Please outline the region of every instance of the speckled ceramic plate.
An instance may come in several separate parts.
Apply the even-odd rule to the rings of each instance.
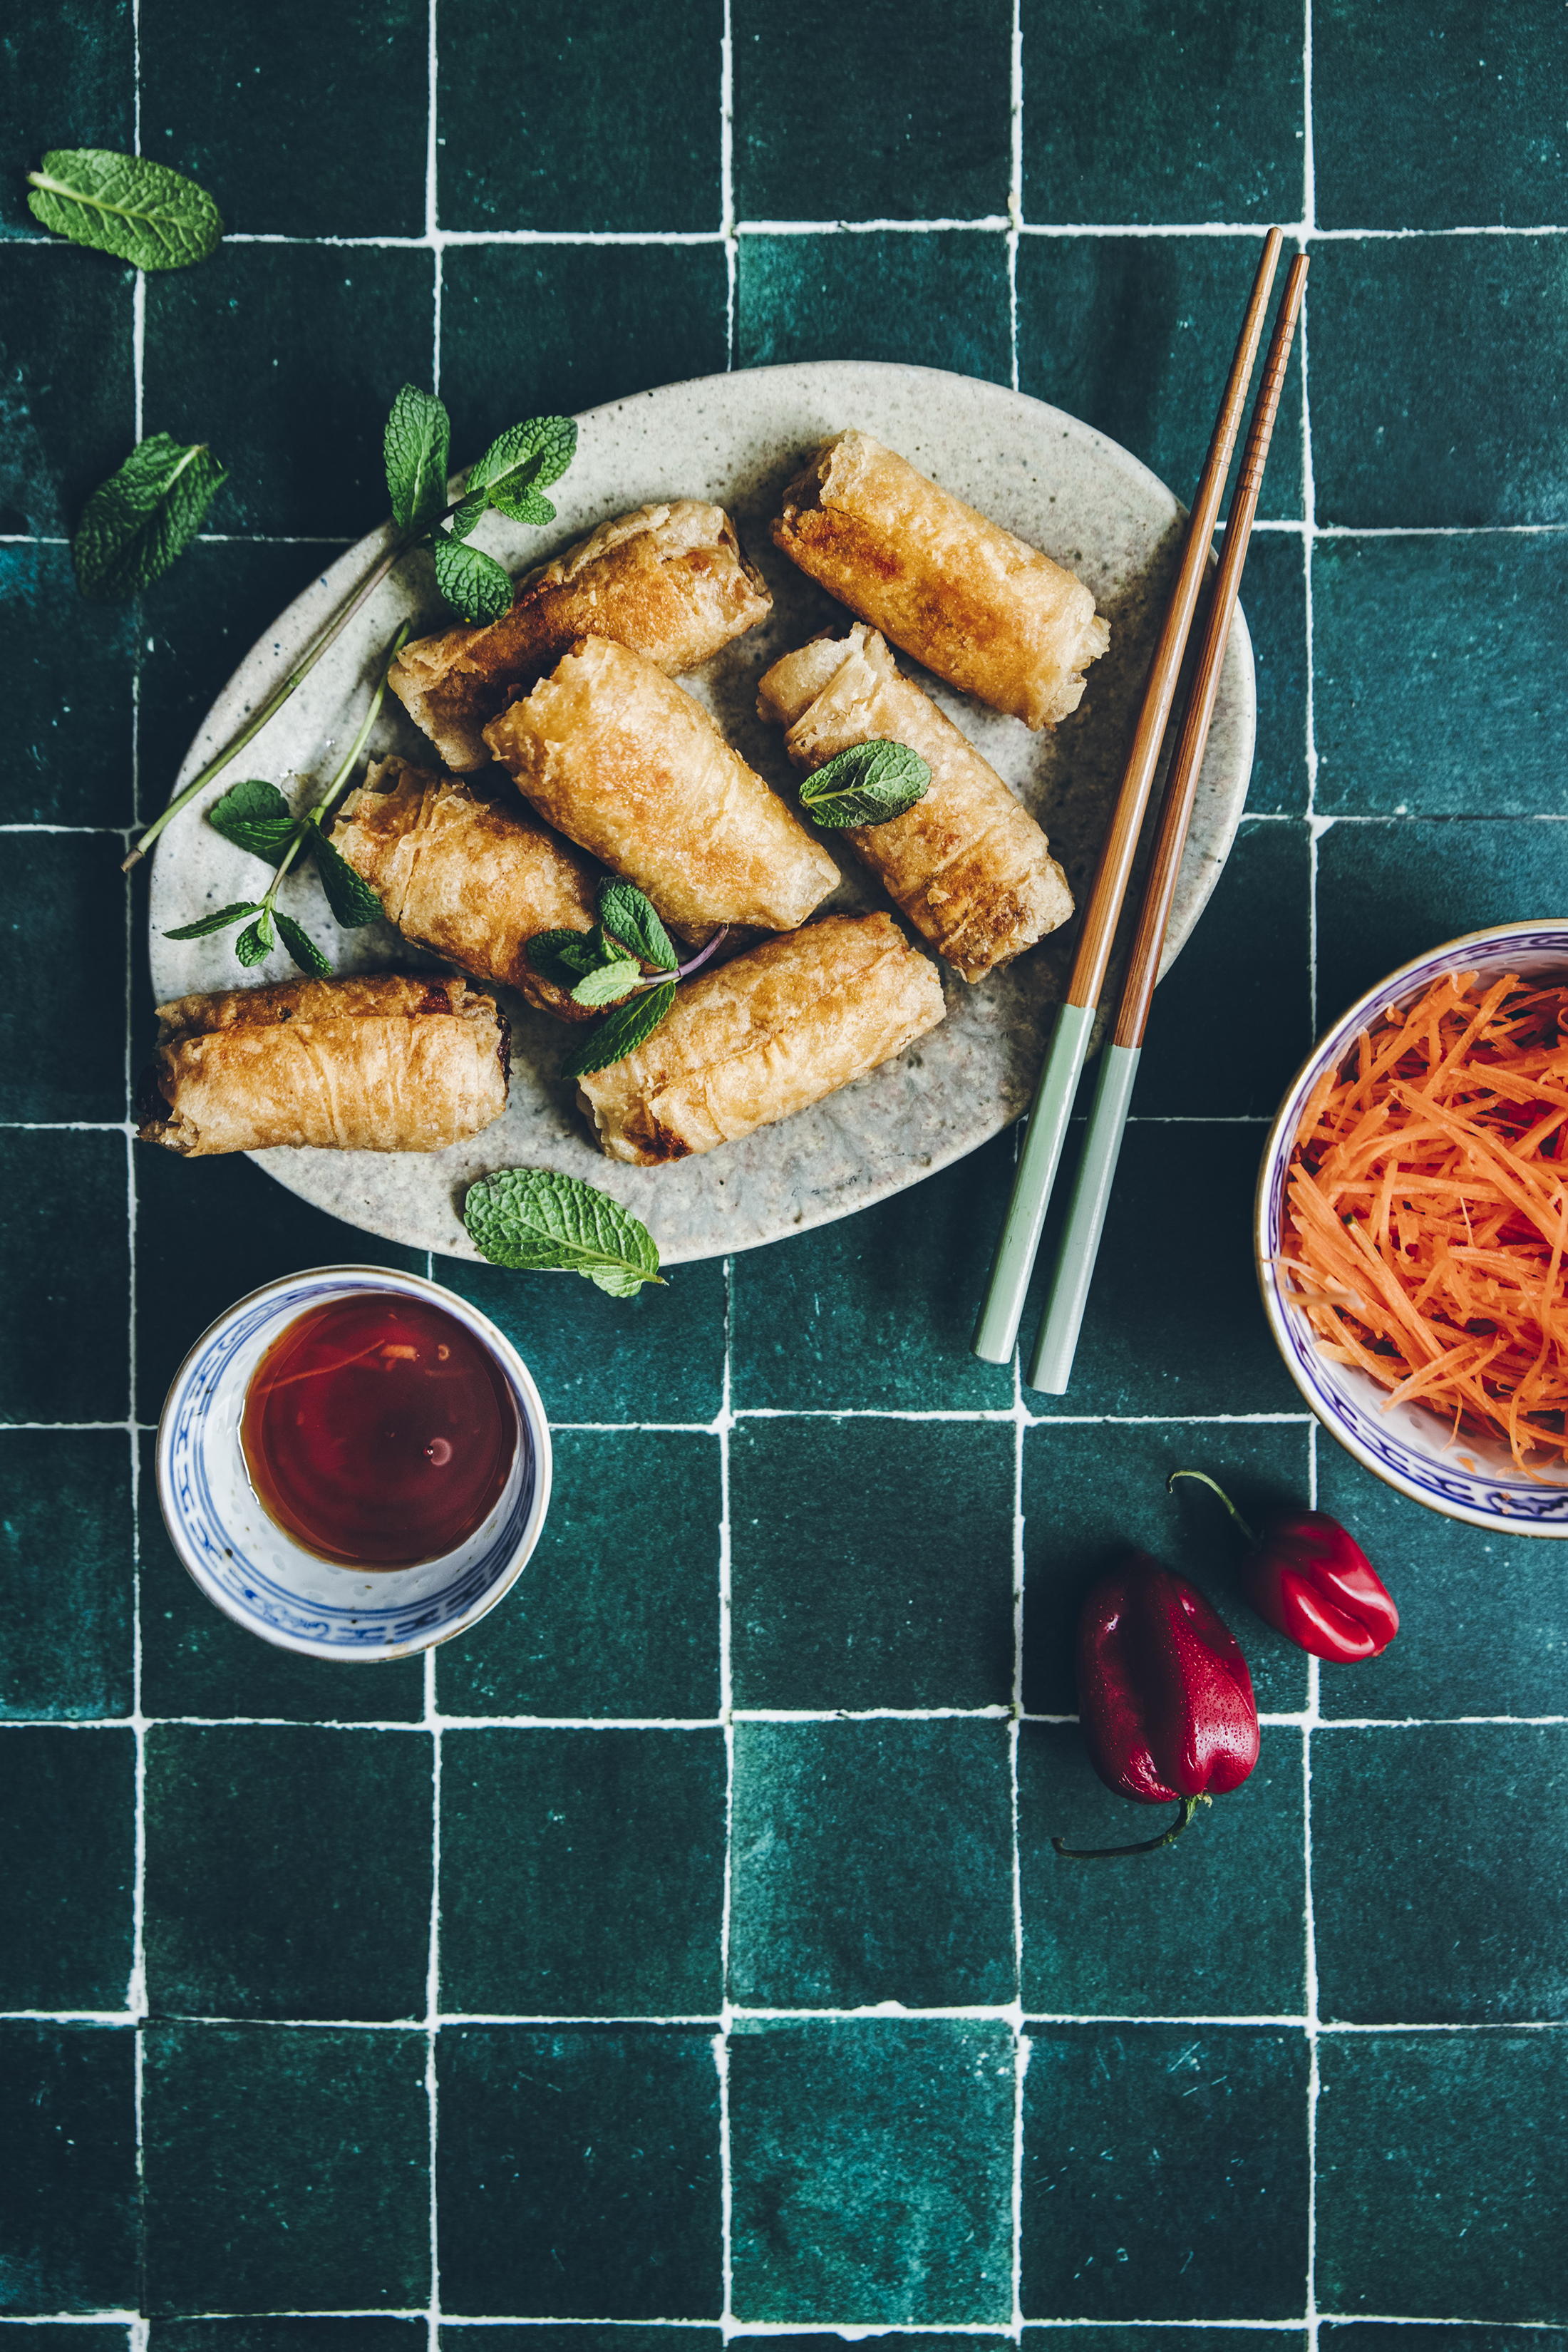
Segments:
[[[552,491],[559,520],[542,533],[489,516],[476,539],[515,572],[542,560],[612,514],[662,499],[701,497],[725,505],[774,593],[771,619],[683,682],[713,710],[745,757],[794,802],[794,782],[778,733],[755,717],[754,685],[764,667],[845,613],[773,548],[766,528],[782,489],[816,442],[851,424],[869,431],[959,495],[1074,570],[1090,585],[1113,633],[1074,718],[1042,737],[930,679],[921,680],[1042,822],[1080,900],[1094,866],[1177,554],[1184,510],[1170,490],[1119,446],[1053,407],[987,383],[914,367],[834,362],[759,370],[678,383],[584,414],[574,466]],[[1077,924],[974,988],[942,968],[948,1018],[908,1052],[806,1113],[705,1156],[652,1171],[619,1166],[600,1155],[559,1071],[569,1032],[516,1000],[510,1104],[503,1118],[470,1142],[433,1157],[277,1150],[255,1156],[280,1183],[353,1224],[412,1247],[472,1256],[459,1214],[467,1186],[483,1171],[522,1163],[572,1172],[612,1192],[648,1225],[669,1265],[759,1244],[849,1214],[977,1149],[1026,1107],[1076,941]],[[160,1000],[241,982],[228,937],[174,943],[163,933],[258,889],[262,868],[203,823],[203,809],[238,774],[268,776],[291,795],[316,797],[357,725],[379,653],[405,613],[441,623],[427,557],[408,558],[238,764],[174,821],[154,852],[151,895],[152,973]],[[1191,931],[1222,868],[1245,802],[1255,734],[1251,641],[1237,613],[1165,951],[1166,969]],[[290,604],[235,673],[193,742],[179,783],[222,747],[386,543],[373,533]],[[348,934],[333,926],[313,877],[289,880],[279,904],[308,929],[339,970],[428,965],[388,925]],[[428,748],[401,712],[384,713],[373,749],[421,756]],[[839,907],[883,903],[846,851]],[[279,981],[294,970],[280,951],[249,977]]]

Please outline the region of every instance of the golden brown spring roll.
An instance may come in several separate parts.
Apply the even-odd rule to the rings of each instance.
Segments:
[[[634,1054],[580,1082],[580,1098],[595,1123],[602,1149],[616,1160],[647,1166],[700,1153],[801,1111],[893,1056],[943,1019],[944,1004],[937,969],[907,941],[889,916],[829,917],[802,930],[771,940],[679,989],[668,1017]]]
[[[689,937],[703,939],[718,925],[747,925],[775,931],[796,929],[839,882],[838,867],[784,803],[727,743],[707,710],[645,656],[598,636],[583,639],[545,680],[486,727],[485,741],[511,773],[523,795],[549,823],[646,893],[667,923]]]
[[[1084,691],[1084,670],[1109,646],[1110,625],[1095,614],[1093,594],[1076,576],[920,474],[909,462],[857,430],[831,439],[784,493],[783,511],[771,527],[774,541],[795,563],[859,616],[943,679],[1038,730],[1075,710]]]
[[[844,835],[909,919],[964,979],[973,982],[1067,921],[1074,907],[1065,874],[1050,855],[1047,836],[993,769],[928,697],[899,672],[881,635],[858,623],[844,640],[816,639],[774,665],[759,682],[758,714],[786,728],[785,747],[794,764],[809,774],[852,744],[893,740],[917,751],[931,770],[926,795],[903,814],[878,825],[846,829]]]
[[[392,666],[388,682],[451,769],[462,773],[487,763],[481,730],[507,705],[519,684],[531,684],[579,636],[596,633],[635,648],[671,676],[694,667],[767,615],[772,600],[761,577],[741,552],[732,523],[721,508],[700,501],[682,500],[640,509],[604,523],[587,539],[519,581],[513,607],[488,627],[457,627],[407,646]]]
[[[302,980],[260,988],[187,996],[159,1007],[162,1043],[139,1087],[140,1138],[188,1157],[290,1146],[359,1150],[433,1152],[475,1135],[500,1117],[507,1103],[509,1026],[494,1002],[458,979],[386,974],[332,981]]]
[[[517,989],[533,1006],[569,1021],[595,1017],[528,964],[527,943],[539,933],[555,929],[591,930],[595,921],[595,869],[588,859],[539,823],[504,778],[476,785],[391,758],[370,769],[365,786],[349,796],[332,830],[332,844],[380,897],[386,915],[409,940],[430,949],[474,975]]]

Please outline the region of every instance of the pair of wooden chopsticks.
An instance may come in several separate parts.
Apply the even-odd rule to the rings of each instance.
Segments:
[[[1192,512],[1185,544],[1090,898],[1066,1001],[1058,1010],[973,1344],[978,1357],[1003,1364],[1011,1357],[1143,819],[1175,693],[1276,272],[1282,237],[1276,227],[1267,238]],[[1253,415],[1194,676],[1169,776],[1160,825],[1112,1042],[1106,1050],[1082,1161],[1051,1286],[1050,1302],[1028,1375],[1029,1384],[1056,1394],[1065,1391],[1097,1255],[1264,469],[1307,273],[1306,257],[1298,257],[1290,269]]]

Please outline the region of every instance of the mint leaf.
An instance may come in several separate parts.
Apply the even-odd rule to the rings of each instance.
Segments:
[[[535,525],[554,520],[556,508],[541,494],[542,488],[564,475],[576,450],[577,428],[574,419],[548,416],[530,419],[498,436],[473,467],[466,482],[464,502],[452,524],[460,537],[466,537],[488,505],[513,520]]]
[[[333,916],[342,927],[358,929],[382,919],[384,909],[376,893],[321,831],[319,825],[312,825],[310,845],[316,866]]]
[[[226,472],[205,445],[182,446],[161,433],[142,440],[115,474],[91,492],[71,545],[79,593],[90,602],[121,602],[162,577],[195,536]]]
[[[562,1076],[576,1078],[602,1070],[629,1055],[660,1025],[673,1005],[677,990],[674,982],[667,982],[629,1000],[590,1032],[581,1047],[563,1065]]]
[[[37,171],[28,173],[30,212],[45,227],[148,271],[172,269],[200,261],[215,250],[223,235],[223,222],[212,197],[193,180],[163,164],[100,149],[49,150]]]
[[[642,976],[639,963],[631,959],[616,959],[589,972],[571,989],[574,1002],[595,1010],[620,1002],[636,988]]]
[[[828,828],[880,824],[904,813],[924,796],[931,779],[928,764],[909,747],[888,740],[875,740],[849,747],[827,761],[800,785],[801,803],[818,825]]]
[[[207,820],[218,833],[242,849],[275,863],[293,835],[296,824],[280,792],[269,782],[249,778],[234,784],[207,813]]]
[[[464,1206],[464,1225],[482,1257],[496,1265],[518,1270],[566,1270],[584,1275],[611,1297],[633,1297],[645,1283],[660,1282],[658,1251],[647,1229],[617,1202],[580,1179],[537,1169],[510,1169],[483,1178],[469,1189]]]
[[[637,887],[625,881],[612,881],[602,887],[597,908],[602,929],[631,953],[658,970],[676,971],[679,959],[652,903]]]
[[[431,541],[437,584],[442,594],[471,624],[497,620],[511,607],[514,593],[511,579],[500,564],[482,551],[461,543],[445,532],[437,532]]]
[[[443,402],[406,383],[396,394],[384,429],[384,450],[387,482],[395,520],[405,530],[431,522],[445,509],[449,446],[449,419]]]
[[[331,967],[327,958],[297,921],[277,911],[276,916],[277,929],[283,945],[297,966],[311,977],[323,978],[331,976]]]
[[[598,968],[602,961],[594,933],[559,929],[536,934],[527,942],[526,956],[531,968],[542,977],[569,993],[584,974]]]
[[[260,902],[237,902],[225,907],[192,924],[163,933],[166,939],[184,940],[209,936],[243,919],[260,914]]]
[[[235,951],[237,961],[247,969],[264,961],[274,943],[269,910],[264,905],[258,910],[258,919],[247,926],[235,941]]]

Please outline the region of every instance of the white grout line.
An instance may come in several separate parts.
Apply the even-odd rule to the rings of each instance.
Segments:
[[[877,2322],[867,2324],[793,2320],[781,2322],[749,2321],[738,2334],[741,2339],[803,2336],[830,2336],[847,2343],[894,2343],[906,2336],[961,2335],[1005,2344],[1013,2331],[999,2324],[978,2322]],[[499,2328],[656,2328],[673,2331],[717,2333],[720,2323],[710,2319],[536,2315],[444,2314],[443,2326],[479,2331]],[[1118,2319],[1112,2324],[1097,2315],[1025,2319],[1023,2325],[1032,2331],[1106,2330],[1107,2326],[1198,2331],[1301,2333],[1303,2318]],[[1484,2328],[1489,2333],[1561,2332],[1561,2318],[1477,2322],[1473,2318],[1354,2312],[1320,2314],[1324,2325]],[[130,2329],[132,2352],[145,2343],[147,2322],[121,2307],[25,2315],[0,2315],[0,2328],[124,2325]],[[382,2306],[276,2311],[259,2316],[326,2322],[367,2318],[397,2321],[425,2319],[424,2309]],[[255,2311],[206,2311],[181,2315],[178,2324],[257,2318]]]
[[[1023,218],[1023,126],[1024,88],[1021,0],[1013,0],[1010,47],[1010,180],[1008,202],[1007,268],[1011,388],[1017,392],[1020,382],[1018,339],[1017,263],[1019,227]]]
[[[726,370],[736,366],[736,312],[738,284],[738,247],[734,220],[733,186],[733,42],[731,0],[722,0],[720,65],[720,120],[721,140],[720,170],[721,231],[726,259]]]

